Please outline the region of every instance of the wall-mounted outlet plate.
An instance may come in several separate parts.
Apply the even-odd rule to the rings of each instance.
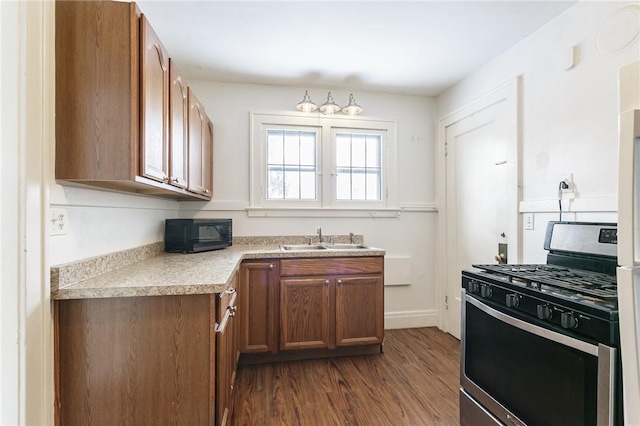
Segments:
[[[67,231],[67,213],[66,209],[58,208],[50,208],[49,225],[49,232],[51,236],[62,235],[66,235]]]
[[[575,198],[575,186],[573,178],[573,173],[565,173],[561,176],[560,181],[566,183],[567,187],[566,189],[561,189],[560,191],[562,198],[566,199],[570,199]]]
[[[523,215],[524,229],[527,230],[533,230],[534,228],[534,214],[532,213],[526,213]]]
[[[573,174],[571,173],[566,173],[561,176],[560,182],[561,180],[567,184],[567,188],[562,190],[564,194],[565,193],[572,192],[574,191],[574,187]]]

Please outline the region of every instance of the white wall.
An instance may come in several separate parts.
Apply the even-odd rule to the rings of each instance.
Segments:
[[[534,231],[523,231],[523,262],[546,262],[546,252],[542,249],[545,226],[548,221],[558,219],[557,189],[562,174],[573,173],[576,191],[576,200],[563,202],[563,210],[570,209],[571,213],[563,213],[563,220],[583,220],[616,221],[617,163],[617,73],[620,66],[638,59],[640,52],[637,40],[619,52],[604,52],[602,46],[621,47],[634,39],[627,34],[637,34],[637,29],[622,25],[630,21],[618,21],[616,13],[626,3],[582,1],[574,6],[515,47],[501,55],[461,82],[442,93],[437,100],[438,117],[443,117],[517,76],[522,78],[521,107],[523,200],[520,206],[520,212],[534,212]],[[571,46],[577,46],[576,66],[565,71],[566,57]]]
[[[386,327],[436,325],[435,245],[436,231],[434,165],[435,99],[425,97],[362,92],[354,93],[356,100],[365,109],[361,117],[397,121],[399,154],[398,197],[400,206],[405,208],[397,218],[383,218],[309,217],[299,218],[249,217],[244,209],[249,205],[249,112],[296,112],[295,106],[302,98],[306,88],[199,81],[189,81],[214,124],[214,192],[212,202],[181,202],[182,217],[199,216],[230,217],[234,219],[234,234],[238,236],[265,235],[315,235],[317,225],[322,227],[324,235],[356,233],[365,235],[365,243],[386,249],[391,262],[411,269],[410,285],[386,287],[385,294]],[[327,90],[313,89],[308,92],[315,103],[320,104],[326,100]],[[337,104],[347,103],[349,92],[331,90]],[[395,269],[391,263],[389,270]]]
[[[135,247],[163,240],[164,220],[171,217],[178,217],[179,202],[160,198],[58,185],[51,175],[50,180],[50,206],[55,209],[63,209],[67,218],[66,234],[49,236],[49,257],[50,265],[56,265]]]

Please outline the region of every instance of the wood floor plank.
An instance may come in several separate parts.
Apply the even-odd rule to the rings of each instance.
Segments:
[[[363,425],[450,426],[459,424],[459,340],[435,328],[385,330],[384,354],[241,366],[238,372],[231,425],[242,426],[266,425],[281,426],[325,426]]]

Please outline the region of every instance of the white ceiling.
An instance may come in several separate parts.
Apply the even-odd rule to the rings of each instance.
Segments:
[[[143,0],[138,3],[183,74],[189,79],[241,82],[427,95],[437,95],[534,32],[572,5],[575,1],[342,1],[173,1]]]

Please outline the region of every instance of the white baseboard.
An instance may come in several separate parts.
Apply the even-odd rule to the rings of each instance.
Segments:
[[[384,329],[392,329],[413,328],[437,326],[439,321],[437,310],[422,310],[420,311],[412,311],[390,312],[385,313]]]

